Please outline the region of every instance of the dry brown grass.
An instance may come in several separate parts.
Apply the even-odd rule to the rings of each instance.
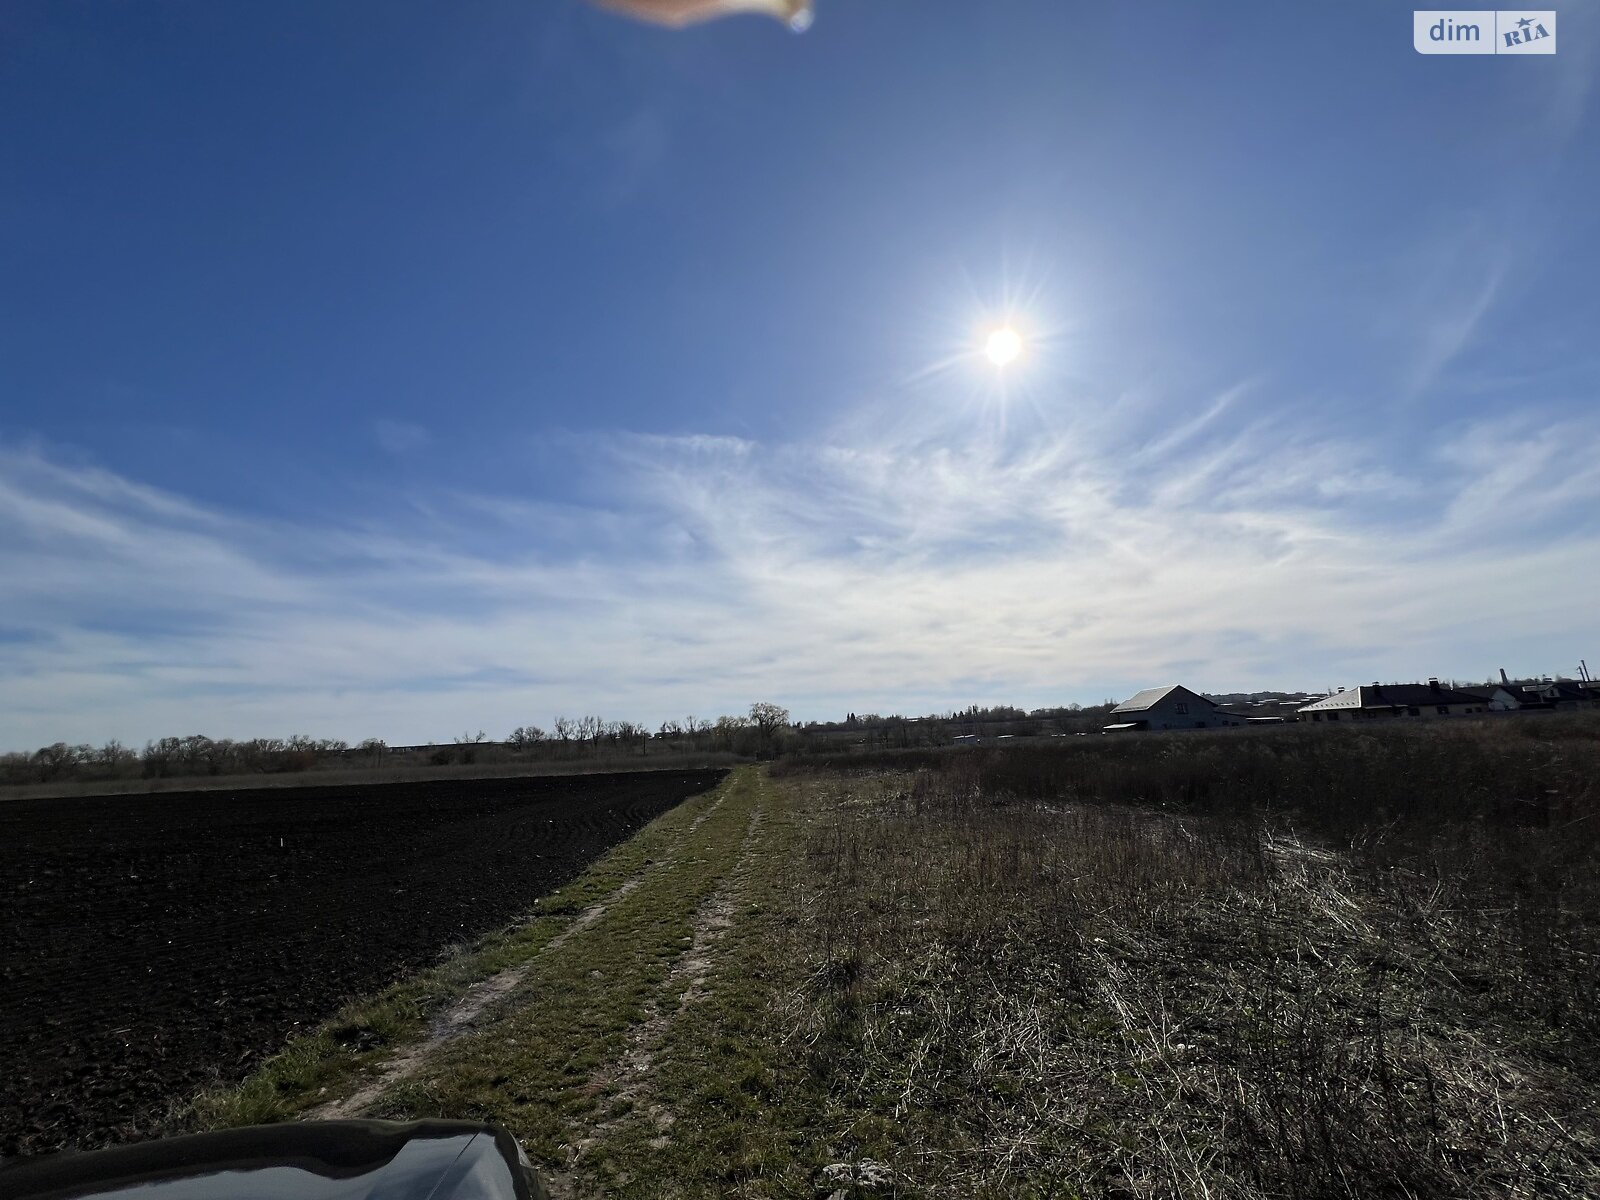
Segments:
[[[1161,810],[1032,786],[997,788],[991,780],[1036,781],[1028,763],[966,758],[914,775],[799,776],[816,806],[805,871],[815,888],[802,930],[812,970],[791,1011],[840,1158],[886,1161],[908,1194],[1070,1196],[1584,1196],[1600,1192],[1600,1127],[1595,1118],[1593,909],[1572,909],[1576,862],[1552,846],[1562,835],[1486,838],[1481,821],[1404,836],[1392,815],[1351,841],[1292,831],[1315,823],[1230,803]],[[1155,754],[1148,778],[1123,763],[1122,791],[1204,776],[1184,755],[1204,742],[1180,739]]]
[[[481,1115],[510,1123],[545,1166],[563,1165],[566,1194],[629,1197],[777,1196],[1020,1197],[1574,1197],[1600,1195],[1600,996],[1600,720],[1092,740],[791,766],[761,797],[764,821],[722,819],[702,832],[590,930],[583,954],[552,958],[544,983],[480,1034],[470,1055],[395,1097],[394,1114]],[[697,937],[697,913],[729,919],[714,939]]]

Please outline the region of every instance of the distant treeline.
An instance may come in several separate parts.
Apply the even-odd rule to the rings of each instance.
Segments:
[[[1108,700],[1096,706],[1071,705],[1029,710],[1003,705],[987,707],[973,705],[963,709],[917,717],[851,713],[839,722],[811,722],[797,728],[788,750],[795,753],[828,753],[850,747],[861,749],[908,749],[949,745],[957,738],[1033,737],[1098,732],[1117,701]]]
[[[916,717],[850,713],[843,721],[792,724],[787,710],[772,703],[754,703],[747,714],[669,719],[653,729],[643,723],[592,716],[558,717],[549,730],[533,724],[519,726],[499,741],[482,731],[461,734],[446,743],[398,747],[376,737],[357,743],[305,735],[241,740],[194,735],[160,738],[137,750],[113,739],[100,746],[59,742],[33,751],[0,755],[0,786],[135,779],[156,779],[275,774],[354,767],[417,768],[454,765],[620,759],[651,756],[730,755],[753,759],[854,750],[915,749],[949,745],[958,738],[1044,737],[1097,732],[1115,702],[1027,710],[1009,706],[979,706]]]
[[[786,709],[770,703],[756,703],[747,714],[665,721],[655,731],[639,723],[594,717],[558,718],[549,732],[533,724],[516,728],[502,741],[493,741],[483,732],[461,734],[449,743],[396,747],[374,737],[353,746],[342,740],[295,735],[288,738],[216,739],[201,734],[153,740],[138,751],[114,739],[100,746],[59,742],[34,751],[0,754],[0,785],[13,785],[288,773],[344,767],[414,767],[593,759],[612,760],[633,756],[730,754],[750,758],[770,757],[792,747],[795,734]]]
[[[157,739],[138,751],[113,739],[99,746],[58,742],[30,753],[11,753],[0,756],[0,783],[47,783],[67,779],[168,778],[182,776],[292,772],[305,770],[349,750],[346,742],[298,735],[286,739],[262,738],[239,741],[194,735]]]

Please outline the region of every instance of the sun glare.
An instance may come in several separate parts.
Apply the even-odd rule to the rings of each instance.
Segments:
[[[1023,343],[1019,334],[1009,326],[992,331],[988,336],[985,347],[985,353],[990,362],[997,366],[1002,367],[1012,362],[1021,354]]]

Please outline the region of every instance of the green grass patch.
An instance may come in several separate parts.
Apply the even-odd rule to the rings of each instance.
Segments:
[[[757,771],[746,768],[731,775],[723,803],[628,895],[616,897],[598,922],[535,962],[500,1017],[479,1031],[448,1045],[414,1077],[397,1085],[382,1099],[374,1115],[405,1119],[441,1115],[498,1122],[515,1132],[534,1161],[559,1167],[597,1117],[606,1090],[602,1074],[621,1056],[629,1030],[643,1019],[676,961],[690,944],[696,912],[737,863],[752,816],[764,798],[765,785]]]
[[[695,1197],[715,1195],[811,1195],[816,1174],[829,1157],[818,1125],[827,1097],[792,1036],[805,965],[797,937],[797,917],[807,901],[796,861],[804,818],[799,789],[766,784],[770,792],[760,829],[730,881],[733,923],[718,946],[700,998],[677,1009],[635,1105],[619,1120],[616,1112],[579,1165],[577,1193],[622,1197]]]
[[[671,853],[693,822],[715,804],[731,781],[668,811],[559,890],[534,902],[528,919],[457,949],[438,966],[402,980],[372,996],[355,999],[315,1029],[291,1039],[282,1050],[263,1061],[240,1084],[204,1092],[174,1122],[180,1128],[207,1129],[276,1122],[293,1118],[309,1109],[355,1092],[367,1076],[397,1051],[425,1036],[431,1019],[483,979],[534,960],[585,908],[615,896],[622,885]]]

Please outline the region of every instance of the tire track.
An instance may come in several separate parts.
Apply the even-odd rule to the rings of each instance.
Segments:
[[[612,907],[637,890],[654,870],[684,847],[728,797],[725,789],[688,825],[663,854],[627,880],[604,899],[584,908],[575,919],[526,961],[472,984],[461,997],[433,1018],[427,1037],[401,1050],[384,1064],[379,1076],[346,1097],[319,1105],[307,1111],[304,1119],[326,1120],[358,1117],[374,1106],[388,1089],[416,1074],[442,1047],[479,1027],[502,1006],[537,964],[595,925]]]
[[[592,1091],[608,1093],[609,1108],[623,1110],[616,1116],[598,1122],[586,1136],[573,1143],[565,1170],[544,1174],[552,1200],[575,1200],[581,1194],[576,1178],[593,1149],[630,1119],[651,1120],[663,1138],[676,1120],[662,1099],[652,1094],[650,1075],[656,1059],[684,1008],[706,997],[706,984],[713,968],[715,948],[735,925],[738,896],[744,885],[745,863],[764,819],[767,794],[764,782],[740,843],[737,859],[718,888],[700,905],[692,920],[690,944],[675,963],[640,1021],[632,1029],[618,1058],[595,1074],[590,1083]],[[678,1003],[669,1007],[664,1001],[675,996]]]

